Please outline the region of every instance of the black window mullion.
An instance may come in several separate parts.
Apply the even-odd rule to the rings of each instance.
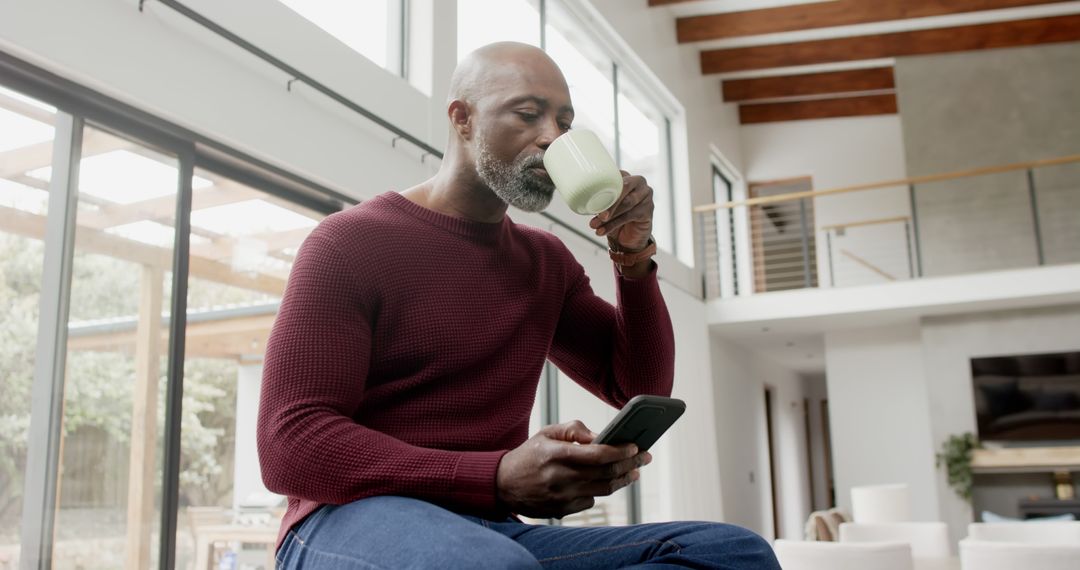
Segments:
[[[159,564],[160,570],[171,570],[175,568],[177,519],[178,513],[182,405],[186,332],[187,294],[190,244],[190,218],[192,206],[192,183],[195,161],[194,145],[188,145],[179,155],[179,169],[174,240],[175,244],[172,268],[172,287],[165,409],[162,494]]]

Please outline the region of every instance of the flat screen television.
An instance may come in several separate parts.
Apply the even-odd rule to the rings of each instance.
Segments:
[[[986,441],[1045,441],[1080,440],[1080,351],[1076,352],[973,358],[971,363],[975,404],[979,439]]]

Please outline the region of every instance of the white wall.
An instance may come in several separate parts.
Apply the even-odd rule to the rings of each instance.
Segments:
[[[934,521],[939,519],[938,497],[930,423],[930,408],[919,327],[914,323],[906,325],[851,330],[826,333],[826,368],[830,409],[830,425],[838,507],[851,511],[850,489],[854,486],[905,482],[910,486],[911,512],[914,520]]]
[[[906,178],[906,172],[902,131],[899,115],[890,115],[771,123],[748,125],[741,128],[742,154],[746,179],[751,183],[810,176],[814,191]],[[814,199],[815,227],[909,215],[910,209],[906,188],[892,188],[822,197]],[[905,253],[901,228],[877,239],[885,241],[864,254],[876,263],[881,256],[892,258]],[[817,234],[817,256],[819,281],[824,287],[830,283],[826,241],[820,230]],[[873,272],[848,271],[834,258],[837,271],[848,277],[846,285],[881,281]]]
[[[773,422],[779,533],[781,538],[802,538],[803,525],[810,510],[810,497],[807,473],[804,418],[801,410],[806,385],[798,375],[714,333],[712,341],[714,396],[716,404],[716,425],[725,521],[751,529],[768,538],[774,538],[770,485],[764,392],[766,385],[773,390]]]
[[[1080,305],[924,319],[922,330],[924,371],[929,390],[928,394],[932,442],[936,448],[951,435],[976,431],[976,424],[970,359],[974,357],[1072,351],[1080,350]],[[948,487],[944,474],[936,477],[938,505],[943,520],[949,523],[953,539],[965,536],[964,526],[972,520],[971,508]]]

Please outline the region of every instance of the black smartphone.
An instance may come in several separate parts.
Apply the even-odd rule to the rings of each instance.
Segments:
[[[647,395],[640,395],[633,398],[622,408],[618,414],[604,429],[592,443],[615,445],[634,443],[641,452],[649,449],[685,411],[685,402],[679,399]]]

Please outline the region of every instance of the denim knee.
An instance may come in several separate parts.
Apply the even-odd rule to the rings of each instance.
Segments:
[[[746,569],[763,570],[781,570],[778,560],[770,543],[760,535],[742,527],[735,527],[737,539],[740,546],[739,550],[740,554],[739,561]]]
[[[706,527],[686,538],[693,538],[689,543],[684,543],[683,552],[692,557],[710,559],[721,567],[730,569],[763,570],[780,570],[780,565],[769,542],[756,533],[738,526],[721,523],[710,523]]]

